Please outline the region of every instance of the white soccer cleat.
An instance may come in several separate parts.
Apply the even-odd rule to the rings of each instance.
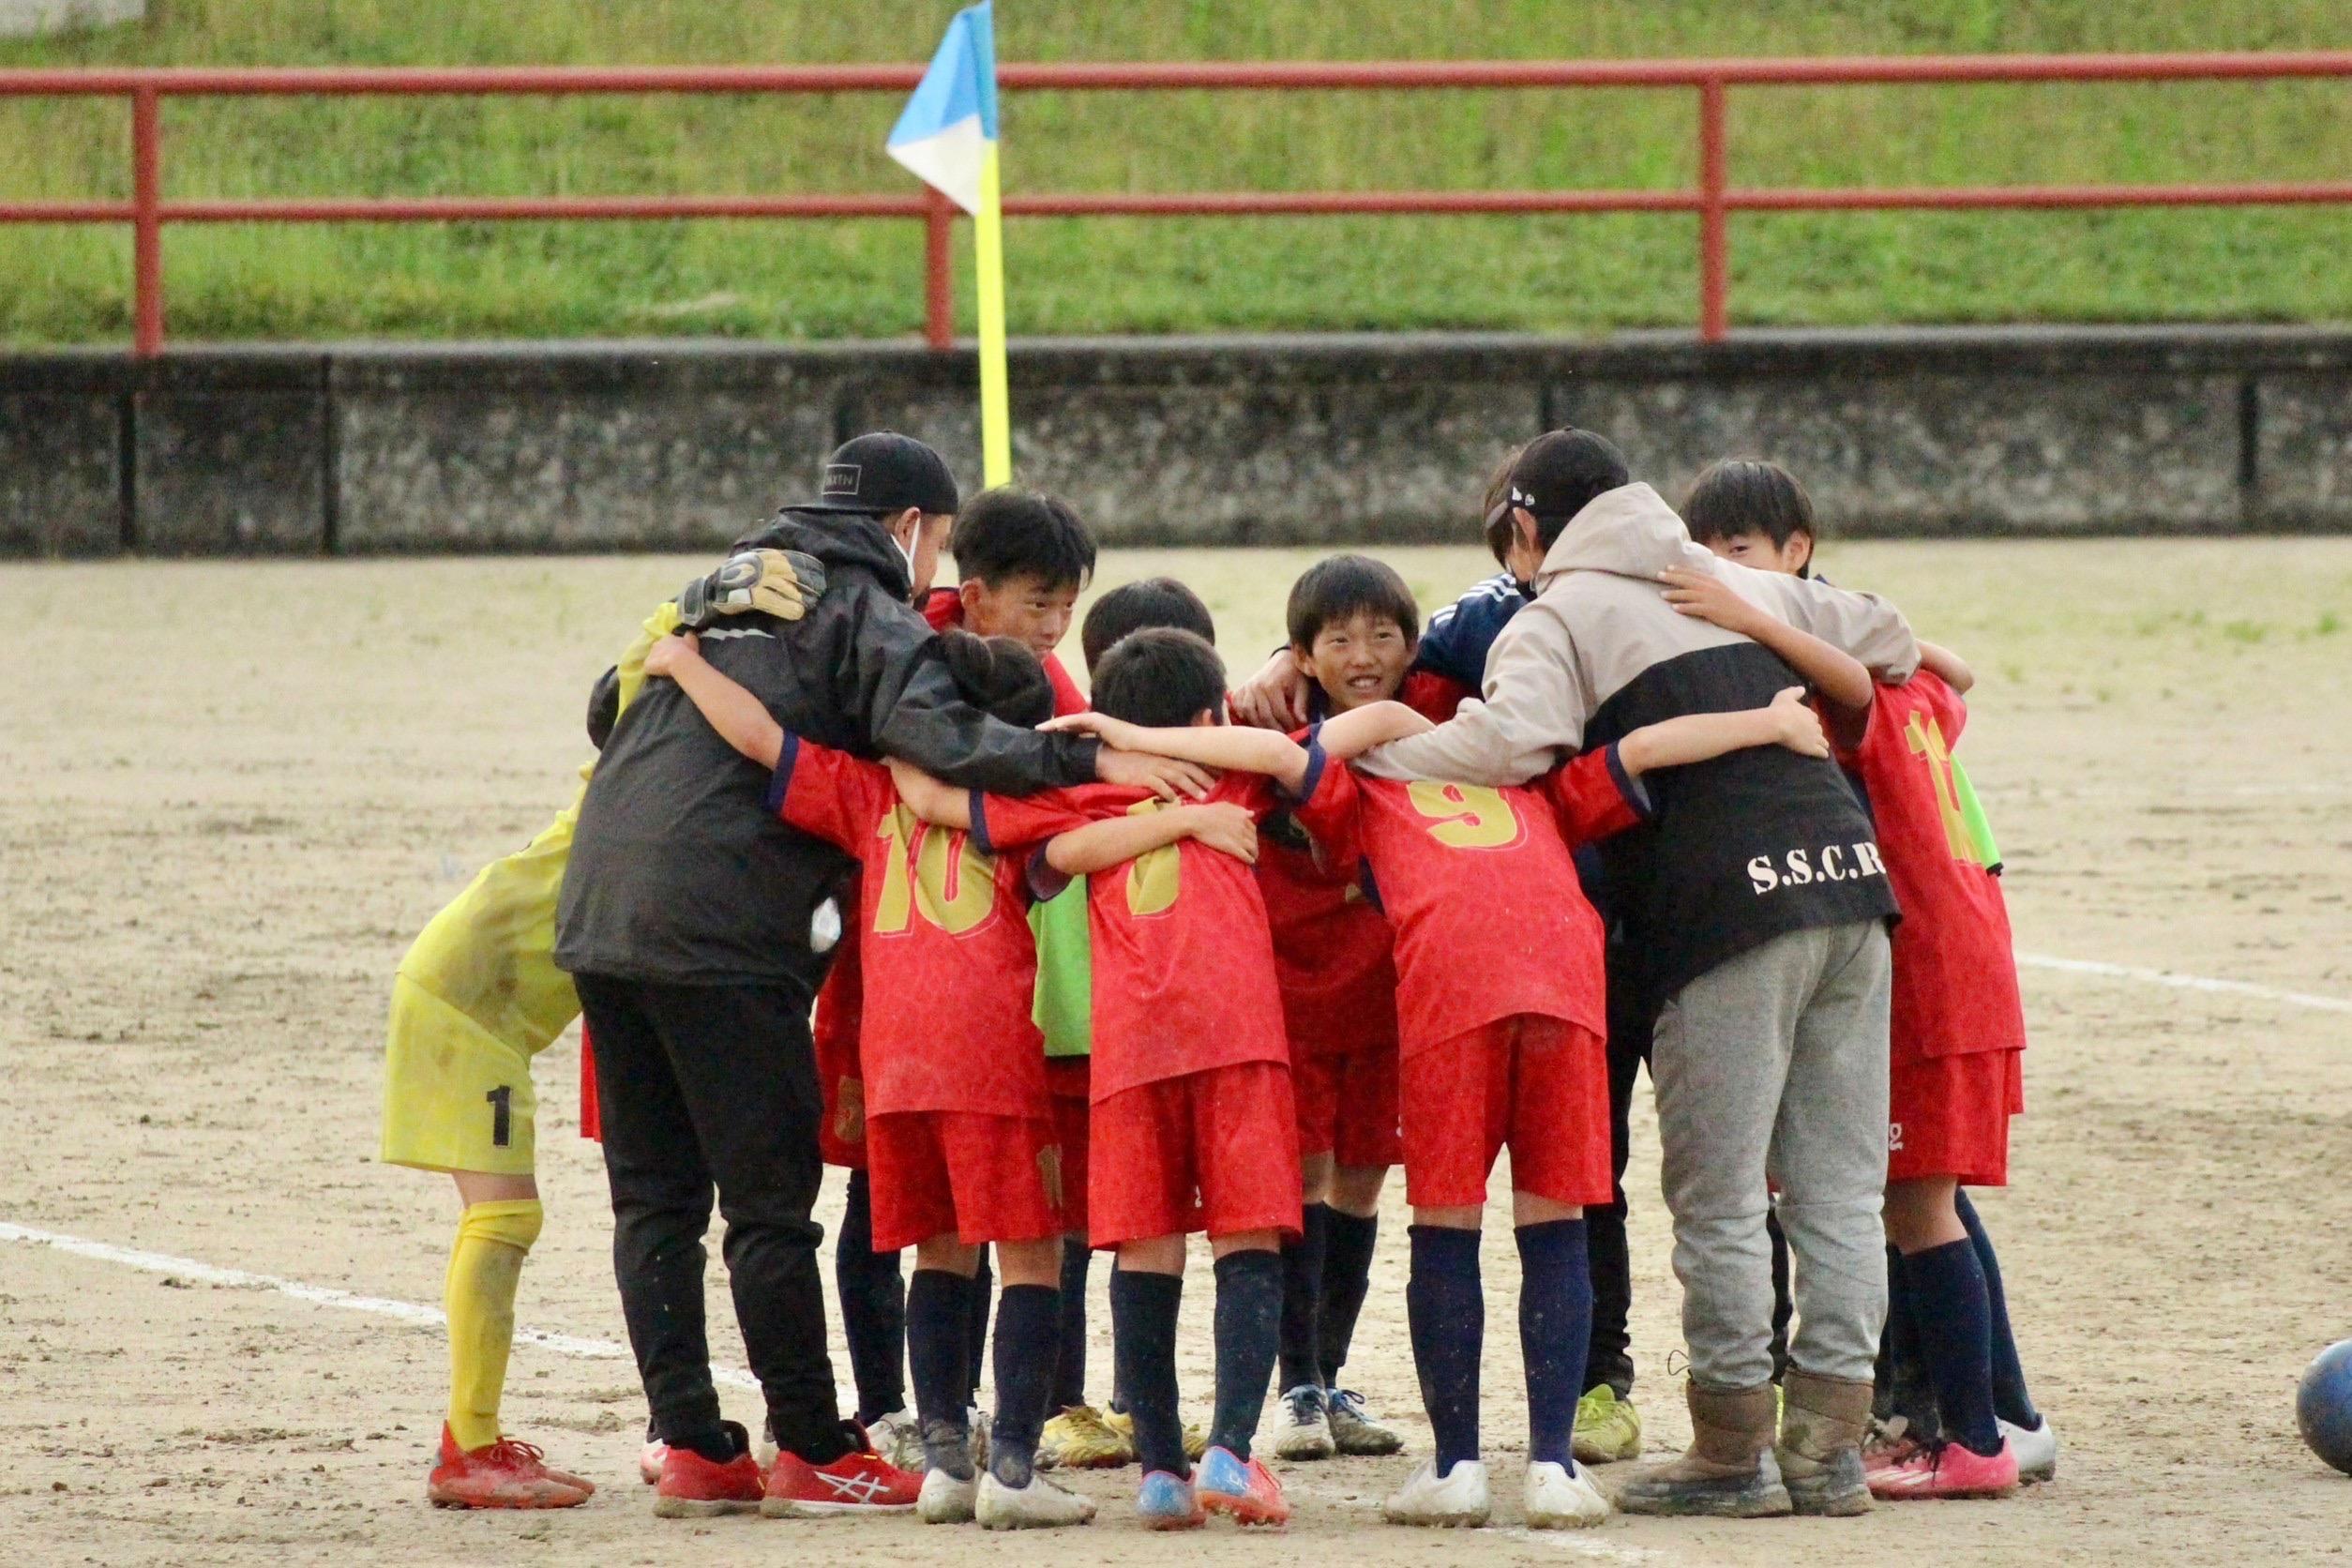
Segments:
[[[943,1470],[932,1469],[925,1473],[916,1504],[916,1514],[923,1522],[929,1524],[952,1524],[971,1522],[974,1519],[978,1483],[972,1479],[957,1480]]]
[[[1435,1528],[1477,1528],[1487,1523],[1491,1511],[1487,1471],[1482,1461],[1465,1461],[1455,1464],[1446,1476],[1439,1477],[1434,1460],[1420,1467],[1383,1504],[1382,1515],[1389,1523]]]
[[[1017,1489],[999,1481],[991,1472],[982,1472],[977,1487],[976,1516],[983,1529],[1006,1530],[1073,1527],[1092,1522],[1097,1508],[1091,1500],[1057,1485],[1039,1475],[1033,1475],[1027,1485]]]
[[[1530,1462],[1525,1477],[1525,1514],[1529,1530],[1587,1529],[1604,1522],[1612,1511],[1607,1500],[1585,1473],[1553,1462]]]
[[[1999,1422],[2000,1431],[2008,1440],[2017,1464],[2019,1482],[2025,1485],[2043,1483],[2055,1479],[2059,1453],[2058,1441],[2045,1413],[2037,1427],[2028,1429],[2006,1421]]]
[[[1314,1384],[1302,1384],[1284,1392],[1270,1435],[1274,1452],[1282,1459],[1299,1461],[1331,1458],[1336,1451],[1323,1391]]]
[[[901,1410],[882,1414],[865,1429],[872,1450],[897,1469],[918,1472],[924,1470],[926,1460],[919,1422],[911,1412]]]

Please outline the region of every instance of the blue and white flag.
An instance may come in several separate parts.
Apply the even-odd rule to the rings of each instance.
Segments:
[[[957,13],[928,68],[888,138],[886,149],[890,156],[972,215],[983,211],[985,176],[997,157],[998,111],[991,4],[984,0]]]

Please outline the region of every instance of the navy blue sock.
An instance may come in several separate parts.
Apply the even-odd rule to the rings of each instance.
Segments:
[[[857,1419],[862,1425],[905,1408],[905,1287],[898,1252],[876,1253],[871,1246],[870,1189],[867,1171],[851,1172],[842,1222],[835,1242],[835,1275],[852,1375],[858,1398]]]
[[[1990,1321],[1992,1386],[1997,1417],[2028,1430],[2039,1427],[2042,1418],[2028,1394],[2008,1311],[1999,1262],[1980,1217],[1965,1189],[1955,1189],[1955,1208],[1977,1254],[1985,1282]]]
[[[1115,1362],[1119,1390],[1133,1419],[1138,1457],[1145,1473],[1162,1470],[1182,1478],[1191,1473],[1184,1450],[1175,1361],[1176,1332],[1183,1288],[1182,1276],[1119,1270],[1113,1272],[1110,1287]]]
[[[1262,1250],[1232,1252],[1215,1262],[1216,1294],[1214,1314],[1215,1402],[1209,1442],[1248,1459],[1279,1349],[1284,1310],[1284,1260],[1278,1252]]]
[[[1057,1356],[1048,1412],[1086,1404],[1087,1340],[1087,1290],[1093,1252],[1082,1239],[1065,1236],[1063,1246]]]
[[[1061,1291],[1052,1286],[1005,1286],[998,1305],[994,1342],[995,1406],[988,1456],[990,1468],[999,1482],[1018,1489],[1032,1479],[1034,1455],[1048,1410],[1055,1369]]]
[[[1993,1408],[1990,1373],[1989,1316],[1984,1277],[1974,1246],[1965,1239],[1905,1256],[1904,1266],[1922,1355],[1935,1384],[1943,1436],[1984,1455],[1997,1452],[2001,1440]]]
[[[1320,1383],[1320,1302],[1325,1264],[1327,1228],[1332,1210],[1320,1202],[1304,1205],[1301,1237],[1281,1249],[1283,1282],[1280,1343],[1280,1387],[1284,1390]]]
[[[968,1362],[969,1373],[966,1389],[975,1395],[982,1384],[988,1363],[986,1353],[989,1310],[996,1294],[991,1261],[991,1249],[984,1244],[980,1250],[967,1327]]]
[[[1369,1274],[1380,1226],[1376,1216],[1358,1216],[1329,1208],[1325,1223],[1325,1248],[1319,1315],[1319,1371],[1321,1383],[1327,1389],[1338,1386],[1337,1374],[1347,1361],[1358,1318],[1368,1289]]]
[[[1437,1471],[1443,1477],[1458,1463],[1479,1458],[1479,1395],[1485,1314],[1477,1230],[1416,1225],[1410,1228],[1411,1262],[1407,1292],[1410,1331],[1425,1409],[1435,1437]]]
[[[1882,1355],[1886,1367],[1885,1413],[1906,1420],[1906,1436],[1928,1442],[1938,1439],[1941,1429],[1934,1385],[1924,1359],[1914,1307],[1914,1289],[1905,1257],[1892,1244],[1888,1247],[1889,1314],[1882,1339]]]
[[[909,1361],[926,1450],[932,1464],[966,1480],[972,1475],[968,1453],[958,1461],[956,1452],[959,1434],[968,1443],[967,1410],[970,1397],[967,1327],[974,1282],[950,1271],[917,1268],[906,1294]]]
[[[1591,1337],[1592,1300],[1586,1226],[1581,1218],[1521,1226],[1515,1232],[1522,1268],[1519,1321],[1529,1409],[1530,1462],[1558,1463],[1575,1472],[1571,1442]]]

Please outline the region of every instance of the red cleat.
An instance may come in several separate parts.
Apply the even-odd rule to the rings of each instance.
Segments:
[[[910,1513],[914,1507],[921,1489],[922,1476],[900,1469],[867,1448],[855,1451],[818,1467],[788,1452],[779,1452],[770,1471],[761,1512],[768,1517],[806,1517]]]
[[[735,1457],[723,1463],[711,1460],[688,1448],[669,1444],[664,1454],[660,1476],[656,1485],[655,1515],[661,1517],[688,1518],[757,1511],[765,1488],[761,1468],[751,1454],[742,1426],[727,1422],[725,1428],[738,1445]]]
[[[429,1477],[428,1499],[434,1506],[482,1509],[541,1509],[577,1506],[586,1501],[595,1488],[583,1481],[546,1468],[540,1449],[503,1436],[497,1442],[473,1451],[462,1450],[445,1424],[437,1464]]]
[[[1922,1446],[1907,1458],[1867,1475],[1871,1494],[1883,1500],[1940,1500],[2006,1497],[2016,1490],[2020,1481],[2014,1455],[2005,1439],[2001,1447],[1993,1456],[1980,1455],[1954,1440]]]

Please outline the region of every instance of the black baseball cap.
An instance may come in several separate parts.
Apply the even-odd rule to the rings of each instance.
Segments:
[[[887,516],[913,507],[927,514],[955,514],[960,500],[955,478],[942,458],[929,445],[893,430],[862,434],[842,445],[826,460],[819,499],[789,508],[795,511]]]

